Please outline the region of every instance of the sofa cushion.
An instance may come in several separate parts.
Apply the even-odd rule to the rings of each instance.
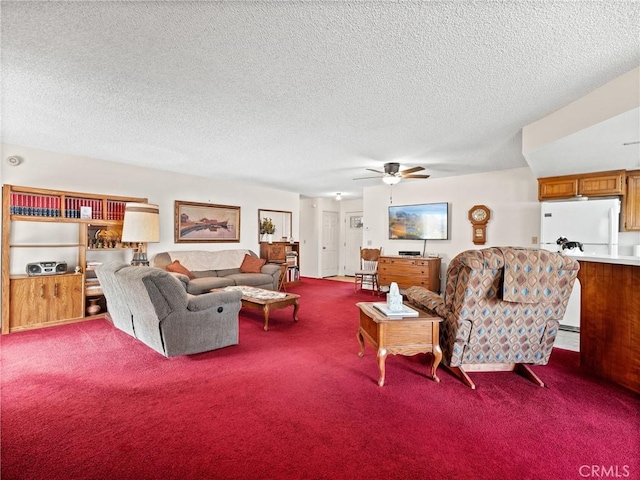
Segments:
[[[230,275],[237,274],[241,274],[239,266],[238,268],[235,268],[218,270],[217,273],[219,277],[224,277]]]
[[[204,293],[208,293],[211,289],[235,285],[234,280],[226,277],[203,277],[201,278],[196,278],[190,281],[187,287],[187,292],[194,295],[199,295]]]
[[[195,278],[210,277],[214,277],[219,276],[217,271],[213,270],[203,270],[201,271],[192,271],[193,277]]]
[[[273,278],[271,275],[259,273],[240,273],[238,274],[227,275],[225,278],[235,282],[235,285],[244,286],[260,287],[264,288],[265,285],[273,285]]]
[[[240,273],[261,273],[262,266],[266,263],[266,259],[259,258],[246,254],[242,263],[240,267]]]
[[[165,270],[169,271],[170,272],[177,273],[185,275],[190,279],[194,279],[195,278],[193,274],[177,260],[175,260],[170,264],[165,266]]]

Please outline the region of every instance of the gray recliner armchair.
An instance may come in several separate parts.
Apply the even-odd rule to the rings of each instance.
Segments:
[[[238,329],[238,316],[241,305],[241,291],[224,291],[194,296],[187,294],[182,283],[168,272],[158,268],[133,266],[119,262],[109,262],[101,265],[95,270],[104,292],[109,313],[115,326],[136,338],[166,357],[194,354],[237,344],[239,340]]]

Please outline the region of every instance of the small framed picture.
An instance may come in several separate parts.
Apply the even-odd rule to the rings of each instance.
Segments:
[[[240,206],[221,205],[180,201],[175,201],[175,243],[198,242],[240,242]]]
[[[81,206],[80,209],[80,218],[83,219],[91,219],[92,217],[92,207],[90,206]]]

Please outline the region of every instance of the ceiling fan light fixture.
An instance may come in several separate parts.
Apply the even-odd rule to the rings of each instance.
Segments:
[[[394,175],[385,175],[382,179],[383,182],[388,185],[394,185],[400,182],[401,179],[402,178]]]

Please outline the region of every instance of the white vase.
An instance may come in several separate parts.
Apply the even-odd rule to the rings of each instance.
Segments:
[[[273,242],[273,234],[267,234],[267,242],[270,244],[274,243]]]

